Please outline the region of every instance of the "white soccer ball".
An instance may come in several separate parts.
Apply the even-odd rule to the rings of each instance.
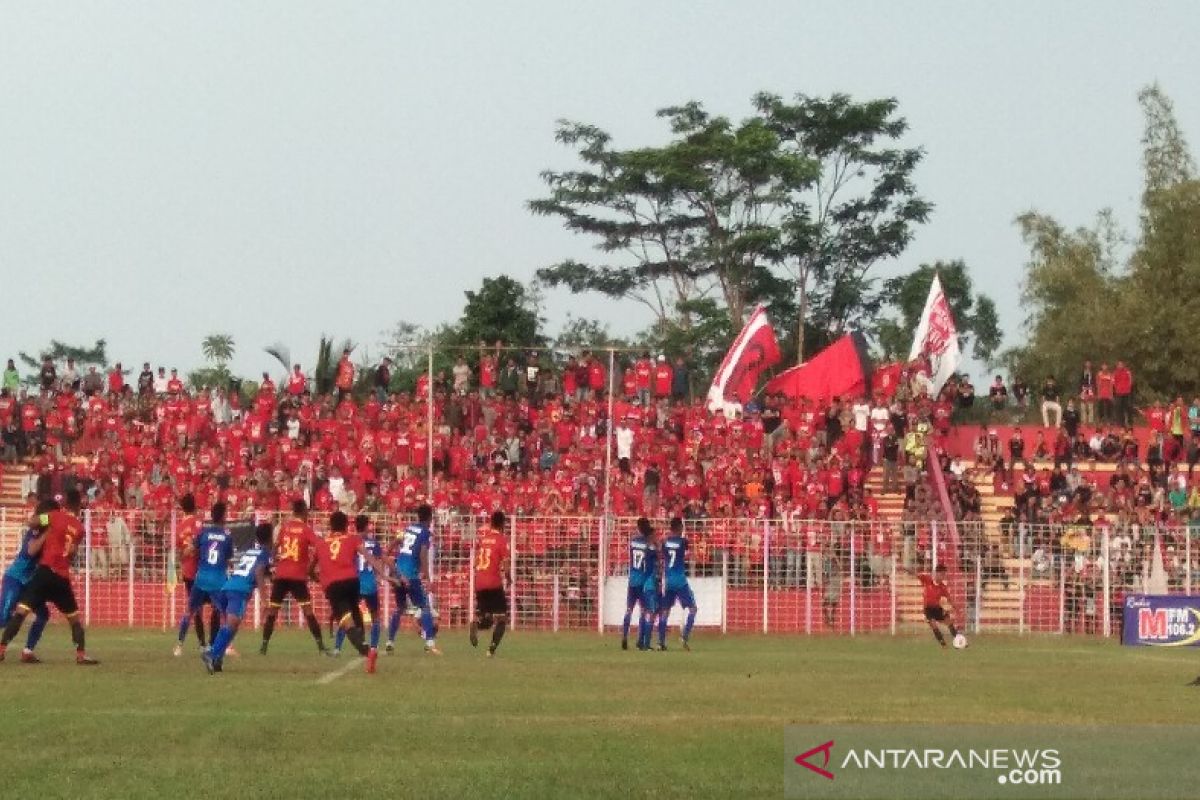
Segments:
[[[953,646],[957,649],[963,649],[967,648],[969,643],[964,634],[958,633],[953,640]]]

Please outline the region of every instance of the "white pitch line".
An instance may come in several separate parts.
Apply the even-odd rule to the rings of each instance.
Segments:
[[[366,659],[362,657],[358,657],[353,659],[341,667],[318,678],[315,682],[319,685],[326,685],[340,678],[354,669],[363,665]]]

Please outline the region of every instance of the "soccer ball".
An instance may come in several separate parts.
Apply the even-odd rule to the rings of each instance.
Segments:
[[[968,647],[968,640],[963,634],[959,633],[953,638],[953,646],[957,649],[964,649]]]

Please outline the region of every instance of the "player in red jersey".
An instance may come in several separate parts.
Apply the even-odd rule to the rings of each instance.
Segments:
[[[312,609],[312,601],[308,585],[308,580],[313,561],[313,542],[317,539],[307,521],[307,506],[304,500],[298,499],[292,502],[292,515],[280,525],[277,535],[274,564],[274,572],[269,607],[264,625],[260,654],[266,654],[282,604],[289,595],[299,604],[309,630],[321,654],[331,655],[324,643],[321,627]]]
[[[84,526],[76,516],[81,504],[80,492],[73,489],[66,492],[65,500],[66,510],[55,508],[45,513],[35,514],[29,526],[41,532],[28,544],[28,555],[40,557],[40,563],[22,593],[0,639],[0,662],[4,659],[7,644],[17,635],[29,611],[51,602],[68,620],[76,650],[76,664],[91,666],[100,663],[87,655],[85,647],[85,633],[79,618],[79,611],[70,580],[70,561],[84,532]]]
[[[476,614],[470,625],[470,644],[476,648],[478,643],[478,631],[493,628],[492,639],[487,651],[488,657],[493,657],[506,631],[508,619],[508,603],[506,592],[509,553],[506,530],[506,515],[501,511],[496,511],[491,514],[490,529],[482,534],[476,544],[473,564]]]
[[[195,541],[199,528],[199,521],[196,515],[196,501],[190,492],[181,497],[179,503],[182,514],[177,520],[176,529],[176,545],[180,560],[180,574],[185,587],[185,603],[191,594],[198,566],[198,556],[195,550]],[[190,622],[194,625],[197,638],[202,649],[207,646],[201,610],[197,610]],[[208,642],[213,639],[220,627],[221,617],[219,609],[211,608]],[[182,643],[177,643],[173,653],[177,657],[182,655]]]
[[[916,577],[922,587],[924,614],[926,621],[940,645],[944,648],[948,645],[938,624],[944,624],[949,630],[952,638],[957,636],[958,632],[954,619],[954,609],[949,598],[949,589],[946,583],[946,572],[944,563],[939,563],[933,576],[928,573],[917,573]]]
[[[309,541],[316,553],[320,582],[330,605],[331,613],[345,633],[347,638],[359,653],[367,658],[366,672],[375,673],[378,650],[365,644],[363,620],[359,606],[359,558],[372,567],[378,576],[386,576],[386,567],[366,546],[360,535],[348,533],[348,516],[340,511],[334,511],[329,518],[330,535],[322,538],[309,531]]]

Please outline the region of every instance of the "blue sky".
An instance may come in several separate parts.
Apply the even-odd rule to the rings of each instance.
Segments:
[[[590,121],[612,132],[619,147],[660,141],[665,133],[654,109],[694,98],[733,118],[745,115],[753,92],[896,96],[911,126],[910,142],[928,149],[917,186],[938,208],[904,257],[880,275],[939,258],[965,258],[979,286],[996,298],[1011,343],[1019,340],[1019,285],[1025,253],[1011,220],[1029,207],[1052,213],[1069,225],[1086,224],[1107,205],[1132,233],[1140,189],[1138,88],[1157,80],[1174,99],[1184,130],[1200,138],[1200,102],[1192,90],[1200,60],[1192,38],[1200,26],[1200,6],[1190,2],[957,3],[633,3],[444,4],[273,2],[10,4],[0,14],[0,270],[3,343],[8,353],[38,348],[52,336],[74,342],[107,337],[113,359],[190,367],[200,362],[199,341],[209,331],[229,332],[240,347],[234,368],[250,374],[273,366],[261,347],[279,340],[310,364],[322,331],[374,345],[397,319],[431,326],[460,314],[464,290],[501,271],[526,281],[537,268],[568,256],[587,256],[587,244],[523,208],[541,189],[539,170],[570,166],[570,153],[552,141],[556,118]],[[550,327],[555,330],[568,312],[601,318],[623,333],[646,324],[641,309],[555,292],[546,297]]]

